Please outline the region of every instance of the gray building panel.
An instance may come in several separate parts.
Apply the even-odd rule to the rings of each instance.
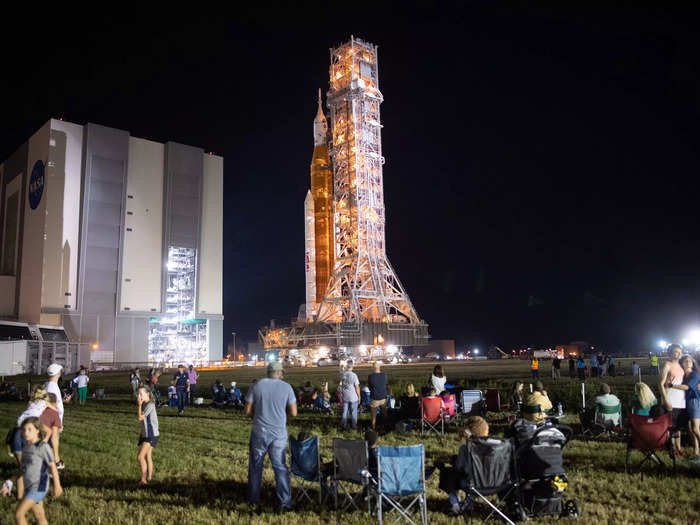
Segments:
[[[200,239],[201,201],[203,174],[203,149],[169,142],[165,145],[165,230],[165,244],[167,258],[167,246],[174,246],[199,249]]]
[[[129,132],[87,123],[85,129],[83,203],[81,219],[81,250],[78,293],[78,310],[81,317],[77,327],[82,342],[98,342],[102,351],[116,351],[116,315],[118,300],[118,288],[124,218],[124,205],[126,198],[126,172],[128,164]],[[114,355],[115,362],[122,360],[121,356]]]
[[[223,335],[223,320],[210,319],[208,320],[209,326],[209,330],[208,339],[210,360],[215,361],[223,359],[224,350]]]

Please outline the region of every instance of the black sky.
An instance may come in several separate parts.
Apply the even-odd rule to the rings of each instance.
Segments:
[[[433,338],[455,338],[458,344],[540,345],[588,339],[610,349],[646,348],[660,337],[673,338],[700,321],[698,215],[700,84],[696,11],[455,9],[448,3],[425,2],[411,11],[368,6],[363,17],[324,8],[247,12],[232,16],[217,12],[137,19],[95,14],[81,23],[57,12],[35,19],[30,27],[5,25],[0,54],[4,68],[0,158],[6,158],[50,117],[117,127],[139,137],[196,145],[225,156],[224,298],[225,340],[236,329],[238,341],[256,339],[257,329],[272,319],[288,321],[304,299],[303,202],[308,187],[316,88],[327,89],[328,49],[354,35],[379,45],[386,206],[388,255],[420,315],[430,323]]]

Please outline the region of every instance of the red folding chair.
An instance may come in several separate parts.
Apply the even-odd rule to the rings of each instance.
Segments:
[[[509,408],[509,404],[501,403],[500,395],[500,391],[497,389],[487,389],[485,394],[487,407],[487,410],[491,412],[498,413]]]
[[[657,456],[656,451],[665,450],[669,453],[674,473],[676,469],[675,455],[670,436],[670,429],[672,425],[672,413],[667,413],[659,417],[654,418],[647,416],[629,414],[630,437],[627,448],[625,468],[627,474],[638,472],[642,473],[642,469],[647,462],[652,464],[655,462],[658,468],[665,470],[668,466]],[[634,449],[644,454],[643,460],[633,468],[631,456]]]
[[[444,415],[442,407],[443,401],[441,397],[429,398],[424,398],[421,399],[421,434],[428,433],[433,431],[439,434],[444,434]]]

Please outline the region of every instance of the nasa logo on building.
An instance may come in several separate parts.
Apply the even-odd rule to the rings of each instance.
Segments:
[[[33,167],[29,182],[29,203],[32,210],[36,209],[40,204],[43,193],[45,180],[44,175],[44,164],[42,160],[37,160]]]

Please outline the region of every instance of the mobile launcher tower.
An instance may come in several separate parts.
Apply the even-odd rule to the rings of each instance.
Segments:
[[[314,152],[311,165],[311,189],[305,200],[306,303],[300,310],[299,318],[288,327],[278,328],[270,326],[261,330],[260,335],[266,349],[312,361],[333,352],[341,359],[351,357],[359,360],[376,359],[392,360],[402,347],[428,344],[428,325],[418,315],[386,255],[383,185],[380,108],[383,98],[378,85],[377,46],[352,37],[349,41],[331,50],[330,83],[327,100],[331,121],[330,134],[322,109],[320,91],[318,113],[314,122]]]

